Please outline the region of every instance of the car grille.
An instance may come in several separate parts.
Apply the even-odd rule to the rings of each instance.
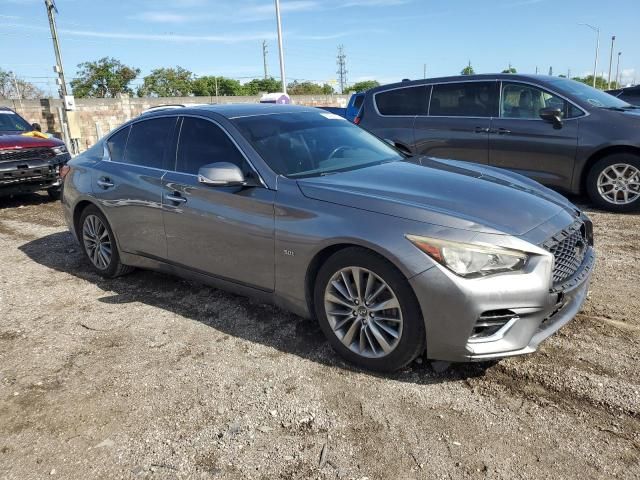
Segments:
[[[576,221],[571,226],[555,235],[542,246],[554,255],[553,284],[557,285],[571,278],[578,270],[584,261],[589,243],[587,236],[587,226],[581,221]]]
[[[53,158],[55,154],[51,148],[25,148],[27,149],[4,150],[0,150],[0,162],[13,161],[41,160]]]

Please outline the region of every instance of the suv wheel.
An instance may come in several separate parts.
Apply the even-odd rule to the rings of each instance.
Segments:
[[[384,372],[394,371],[407,365],[424,351],[425,341],[424,323],[419,305],[412,290],[405,277],[390,263],[376,254],[360,248],[348,248],[338,252],[328,259],[318,273],[314,290],[315,311],[321,327],[331,346],[345,359],[363,368]]]
[[[124,265],[121,263],[114,235],[106,218],[98,208],[94,206],[89,206],[83,210],[79,223],[80,229],[79,236],[85,253],[91,264],[96,272],[103,277],[112,278],[128,273],[134,269],[132,267]]]
[[[589,196],[597,207],[614,212],[630,212],[640,209],[640,157],[632,154],[621,153],[607,156],[598,161],[590,170],[587,179],[587,189]]]

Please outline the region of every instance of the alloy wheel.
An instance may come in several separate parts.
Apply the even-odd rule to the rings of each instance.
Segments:
[[[610,203],[618,205],[625,205],[636,201],[640,196],[640,170],[632,165],[624,163],[618,163],[606,167],[599,175],[597,181],[598,192],[604,200]]]
[[[95,215],[89,215],[85,218],[82,231],[84,247],[89,258],[95,267],[101,270],[107,269],[111,263],[112,255],[112,243],[108,230],[100,218]]]
[[[325,289],[324,300],[326,314],[332,331],[345,346],[358,355],[370,358],[379,358],[390,354],[397,346],[402,336],[403,322],[402,310],[396,294],[384,280],[370,270],[360,267],[346,267],[333,274]]]

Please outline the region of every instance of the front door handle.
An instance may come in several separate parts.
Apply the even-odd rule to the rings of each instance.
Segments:
[[[171,193],[173,194],[165,194],[163,198],[167,201],[178,203],[186,203],[187,199],[183,197],[176,193]]]
[[[498,134],[511,134],[512,132],[510,130],[503,128],[499,128],[497,131]]]
[[[475,127],[475,133],[489,133],[489,130],[491,129],[484,127]]]
[[[102,177],[98,180],[97,181],[97,185],[104,189],[106,189],[110,188],[114,186],[114,182],[113,184],[108,177]]]

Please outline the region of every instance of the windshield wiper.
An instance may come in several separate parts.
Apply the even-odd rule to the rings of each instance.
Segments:
[[[626,107],[607,106],[600,107],[600,108],[609,110],[613,111],[617,111],[624,112]]]

